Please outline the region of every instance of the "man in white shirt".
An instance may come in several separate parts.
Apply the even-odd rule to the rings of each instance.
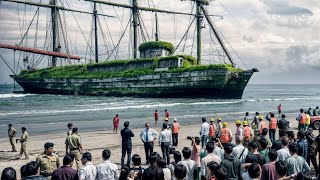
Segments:
[[[289,141],[288,137],[283,137],[281,141],[281,147],[282,147],[281,149],[277,151],[278,156],[277,159],[279,162],[280,160],[284,161],[290,157],[291,155],[287,146],[288,146],[289,142]]]
[[[187,174],[185,179],[190,180],[196,179],[193,177],[198,177],[196,176],[197,174],[197,166],[196,162],[190,159],[191,155],[191,151],[188,147],[184,147],[182,151],[183,156],[185,159],[177,163],[178,166],[180,164],[185,166],[187,171]]]
[[[209,162],[215,162],[219,164],[221,163],[221,158],[213,153],[215,147],[214,142],[210,142],[206,144],[206,149],[208,153],[206,156],[201,159],[201,176],[206,179],[209,179],[211,175],[212,174],[208,174],[208,168],[207,166]]]
[[[170,146],[172,143],[172,138],[171,131],[167,130],[168,126],[167,124],[163,124],[163,130],[160,134],[159,137],[159,146],[160,146],[162,151],[163,157],[166,161],[168,166],[169,163],[170,165],[170,156],[169,152]]]
[[[203,117],[202,118],[203,125],[202,123],[200,133],[201,141],[201,145],[203,149],[206,145],[208,140],[209,130],[210,126],[209,125],[206,121],[206,119],[207,118]]]
[[[111,151],[107,149],[105,149],[102,153],[102,157],[104,161],[101,164],[97,165],[97,174],[96,179],[99,180],[115,180],[119,178],[119,176],[117,170],[118,168],[116,164],[112,163],[111,163],[109,159],[111,155]]]
[[[154,143],[155,139],[157,138],[158,134],[155,130],[150,128],[150,124],[148,123],[145,124],[145,129],[142,130],[139,135],[141,140],[144,144],[145,153],[146,157],[146,164],[149,164],[149,156],[153,153]]]
[[[96,178],[97,170],[95,166],[91,163],[92,158],[91,154],[89,152],[85,152],[82,156],[81,161],[84,166],[80,169],[79,174],[79,180],[95,180]]]
[[[237,136],[235,137],[236,147],[233,148],[232,154],[233,156],[238,158],[242,164],[246,162],[245,161],[247,155],[249,151],[249,150],[242,145],[242,138],[239,136]]]

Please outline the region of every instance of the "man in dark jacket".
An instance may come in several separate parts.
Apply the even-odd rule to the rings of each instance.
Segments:
[[[306,139],[308,143],[308,151],[307,160],[306,160],[309,166],[310,166],[310,161],[311,161],[316,172],[316,176],[317,175],[319,174],[318,170],[318,165],[316,160],[315,151],[315,139],[313,133],[313,128],[311,127],[309,127],[308,130],[305,135],[306,135]]]
[[[132,131],[127,127],[129,127],[129,123],[127,120],[124,124],[124,129],[121,130],[122,144],[122,152],[121,163],[121,167],[125,166],[124,165],[124,160],[127,153],[127,164],[129,168],[130,166],[131,154],[132,148],[132,144],[131,137],[134,137],[134,135]]]
[[[283,114],[281,115],[281,119],[279,120],[277,125],[278,125],[279,130],[288,130],[289,128],[289,120],[288,122],[285,118],[287,117],[285,116],[287,115]]]
[[[221,166],[227,167],[225,168],[228,169],[228,174],[227,176],[229,180],[236,180],[240,178],[241,176],[241,164],[238,158],[237,158],[233,156],[232,157],[232,153],[233,149],[231,144],[226,144],[224,149],[225,151],[225,156],[221,163]]]

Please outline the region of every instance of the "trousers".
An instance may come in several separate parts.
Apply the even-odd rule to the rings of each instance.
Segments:
[[[15,142],[15,137],[9,137],[9,140],[12,147],[12,151],[16,151]]]
[[[21,157],[23,153],[25,155],[26,159],[30,158],[28,156],[27,146],[26,148],[27,143],[26,142],[22,142],[24,143],[21,143],[20,156]]]
[[[144,145],[145,152],[147,165],[149,162],[149,156],[153,153],[154,143],[152,142],[145,142]]]
[[[121,167],[125,166],[124,165],[124,160],[127,153],[127,166],[130,167],[131,157],[132,148],[130,147],[128,147],[122,146],[122,150],[121,163]]]
[[[170,165],[170,153],[169,155],[170,147],[170,143],[168,142],[162,142],[161,144],[161,148],[164,160],[165,159],[168,165],[169,163]]]
[[[172,134],[172,146],[177,146],[178,144],[178,134]]]

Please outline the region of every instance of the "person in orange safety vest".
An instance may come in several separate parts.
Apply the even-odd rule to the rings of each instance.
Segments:
[[[278,121],[277,120],[275,117],[274,113],[269,113],[270,117],[267,114],[266,118],[269,122],[269,137],[272,143],[276,140],[275,137],[277,126]]]
[[[262,130],[265,128],[267,128],[266,124],[263,120],[263,116],[261,114],[258,119],[259,121],[258,128],[258,132],[260,136],[262,134]]]
[[[226,127],[228,126],[227,122],[223,122],[225,123],[222,123],[223,128],[221,129],[220,134],[220,141],[222,145],[226,145],[224,144],[229,143],[232,141],[232,133],[230,129]]]
[[[210,118],[209,131],[209,138],[214,138],[215,136],[215,131],[214,118]]]
[[[180,126],[178,122],[177,123],[177,118],[174,118],[174,123],[172,125],[172,146],[177,146],[178,144],[178,135],[180,128]]]

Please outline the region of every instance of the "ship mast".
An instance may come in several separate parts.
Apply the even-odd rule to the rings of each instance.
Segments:
[[[133,5],[132,9],[133,23],[133,54],[135,60],[137,58],[138,42],[138,25],[139,27],[138,20],[138,4],[137,0],[132,0],[132,7]]]
[[[202,35],[201,31],[202,27],[203,16],[201,12],[201,8],[203,3],[203,1],[196,0],[196,11],[197,25],[196,23],[197,31],[197,64],[200,65],[201,65],[201,54],[202,56],[201,49],[201,44],[202,46],[201,39],[201,33]]]
[[[96,2],[94,2],[94,8],[93,12],[94,20],[94,24],[95,40],[95,62],[98,63],[98,39],[97,24],[97,13]]]
[[[58,19],[58,14],[59,12],[57,8],[56,9],[57,1],[58,0],[50,0],[50,5],[52,5],[51,12],[52,28],[52,44],[53,52],[59,52],[60,50],[59,46],[58,48],[57,46],[57,42],[58,38],[57,39]],[[52,59],[52,67],[55,67],[56,65],[56,63],[57,57],[53,56]]]

